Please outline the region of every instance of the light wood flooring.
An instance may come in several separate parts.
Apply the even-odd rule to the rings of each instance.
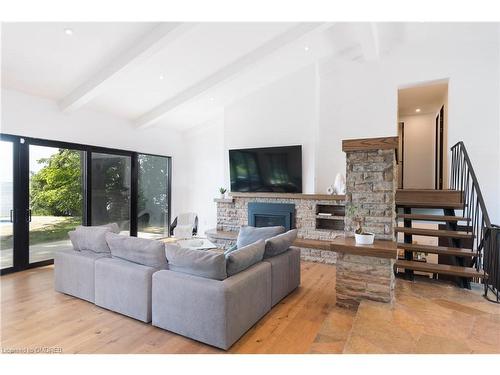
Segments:
[[[251,329],[230,349],[229,353],[479,353],[500,353],[500,306],[484,301],[480,290],[465,290],[431,281],[410,282],[398,279],[396,285],[396,301],[392,304],[364,301],[356,312],[335,307],[335,266],[306,262],[302,262],[302,283],[299,289],[286,298]],[[225,353],[217,349],[101,308],[82,300],[55,292],[53,288],[53,267],[49,266],[1,277],[1,344],[3,352],[16,349],[52,348],[67,353]]]

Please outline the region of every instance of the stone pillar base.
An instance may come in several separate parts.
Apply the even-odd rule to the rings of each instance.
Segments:
[[[395,260],[391,259],[352,254],[338,253],[337,257],[336,294],[336,304],[341,307],[352,309],[356,309],[362,300],[365,299],[382,302],[392,302],[394,295],[395,278],[393,268]]]

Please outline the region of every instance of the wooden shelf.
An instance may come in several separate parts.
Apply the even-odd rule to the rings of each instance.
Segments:
[[[233,203],[234,201],[234,199],[232,198],[214,198],[214,200],[213,201],[217,203]]]
[[[315,200],[345,201],[345,195],[338,195],[316,194],[285,193],[261,192],[262,193],[256,192],[247,193],[245,192],[231,192],[230,196],[234,198],[264,198],[287,199],[292,199]]]
[[[373,245],[359,245],[355,243],[355,239],[350,237],[339,237],[331,241],[331,250],[337,252],[346,253],[356,255],[392,259],[397,260],[397,244],[395,241],[383,240],[375,240]]]
[[[323,220],[344,220],[344,216],[334,216],[336,215],[330,216],[324,216],[318,215],[317,214],[316,219]]]

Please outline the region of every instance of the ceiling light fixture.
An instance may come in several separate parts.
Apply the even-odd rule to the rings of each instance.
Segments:
[[[210,101],[214,102],[213,101],[216,99],[214,97],[210,97]]]
[[[309,51],[309,46],[304,46],[304,49],[306,52]]]
[[[164,79],[164,75],[162,73],[159,77],[160,80],[163,80]]]
[[[414,111],[418,113],[422,111],[420,110],[422,109],[418,108]]]
[[[72,36],[73,34],[73,30],[70,28],[66,28],[65,27],[64,32],[67,36]]]

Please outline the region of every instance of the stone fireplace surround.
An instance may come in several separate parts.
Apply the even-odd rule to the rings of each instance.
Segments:
[[[219,247],[226,248],[235,243],[239,228],[243,225],[248,225],[248,204],[252,202],[293,204],[295,208],[295,226],[298,230],[298,238],[317,240],[333,240],[336,236],[344,234],[344,230],[316,229],[316,208],[317,204],[326,205],[344,205],[345,196],[340,195],[301,194],[279,193],[232,193],[228,199],[215,199],[217,206],[217,228],[206,232],[207,237]],[[330,250],[308,248],[300,248],[302,260],[332,264],[336,264],[337,254]]]

